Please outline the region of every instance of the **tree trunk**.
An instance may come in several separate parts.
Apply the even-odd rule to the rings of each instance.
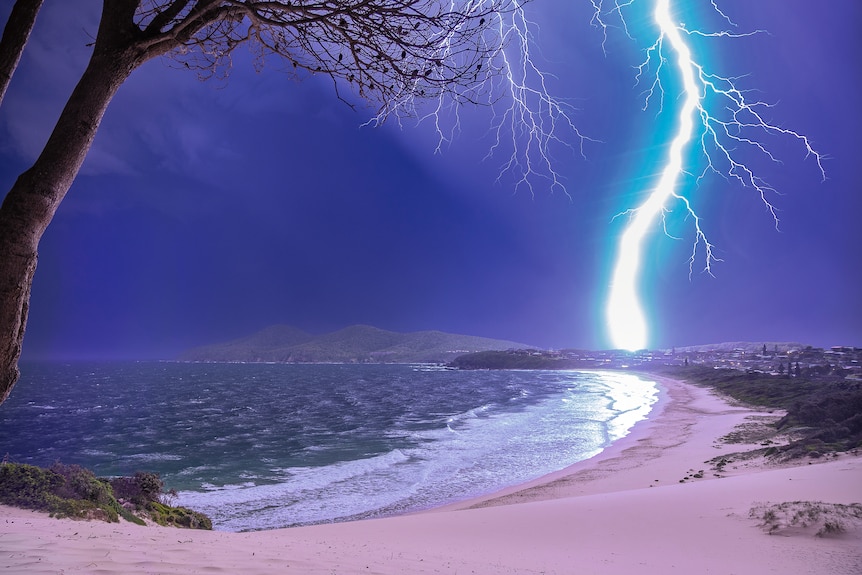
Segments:
[[[29,305],[30,292],[37,261],[37,249],[41,237],[76,176],[88,152],[107,107],[120,85],[143,59],[130,47],[134,44],[115,27],[106,33],[105,27],[115,23],[107,22],[104,13],[97,40],[89,64],[71,95],[43,151],[32,167],[20,175],[0,206],[0,403],[4,402],[20,375],[17,365],[21,352]]]
[[[6,91],[31,32],[43,0],[17,0],[11,12],[0,40],[0,104],[3,101]]]

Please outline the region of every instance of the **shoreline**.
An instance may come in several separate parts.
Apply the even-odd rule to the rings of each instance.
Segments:
[[[712,389],[645,372],[629,372],[640,378],[656,382],[659,389],[658,399],[647,417],[637,422],[628,433],[594,456],[535,479],[490,493],[431,509],[427,511],[469,509],[580,495],[588,495],[678,483],[691,471],[708,471],[706,461],[714,457],[760,447],[753,444],[721,444],[720,438],[751,417],[772,417],[776,410],[765,410],[735,405]],[[640,475],[654,469],[655,479],[645,485],[640,480]],[[685,454],[668,453],[667,450],[683,445],[687,447]],[[737,473],[738,465],[722,473],[723,478]],[[689,459],[692,464],[701,464],[697,470],[685,466]],[[636,474],[630,472],[643,466],[648,466]]]
[[[491,506],[515,504],[519,502],[554,498],[553,494],[554,488],[569,478],[585,471],[600,467],[604,461],[617,458],[622,453],[650,437],[656,421],[662,418],[668,405],[674,402],[676,390],[668,386],[665,378],[638,372],[627,372],[641,379],[647,379],[657,384],[658,396],[647,417],[636,422],[626,435],[616,440],[596,455],[572,464],[564,468],[533,479],[484,494],[421,511],[419,513],[482,508]],[[581,371],[600,372],[603,370],[577,370]]]
[[[494,493],[407,515],[353,522],[244,533],[189,531],[166,528],[53,519],[35,512],[0,506],[0,567],[8,572],[49,573],[242,573],[249,575],[276,573],[593,573],[597,574],[701,572],[748,574],[771,572],[825,574],[862,573],[862,525],[851,524],[844,534],[821,538],[803,529],[781,531],[780,535],[766,535],[748,512],[757,503],[813,500],[844,504],[862,502],[862,457],[848,455],[778,466],[756,459],[727,464],[719,473],[704,462],[716,457],[761,446],[718,441],[739,425],[771,414],[730,404],[709,389],[650,374],[636,374],[660,384],[659,398],[649,416],[636,424],[628,434],[592,458],[541,478]]]

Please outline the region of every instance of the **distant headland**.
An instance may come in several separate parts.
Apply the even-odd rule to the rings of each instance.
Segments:
[[[202,362],[266,362],[289,363],[447,363],[462,355],[475,352],[494,350],[521,349],[531,347],[523,343],[472,336],[446,333],[439,331],[423,331],[404,333],[389,331],[366,325],[355,325],[334,332],[317,335],[313,335],[295,327],[284,325],[274,325],[240,339],[193,348],[182,353],[177,359],[181,361]]]

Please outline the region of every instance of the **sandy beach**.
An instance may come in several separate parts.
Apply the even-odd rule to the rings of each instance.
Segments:
[[[248,533],[208,532],[57,519],[29,511],[0,506],[0,572],[19,574],[282,574],[531,573],[558,574],[706,573],[729,574],[862,574],[862,524],[845,521],[846,531],[824,537],[815,536],[816,527],[794,527],[767,534],[748,513],[757,504],[805,501],[845,504],[862,502],[862,458],[849,454],[796,461],[793,465],[772,465],[760,459],[729,462],[719,471],[706,462],[714,458],[760,446],[721,440],[735,430],[751,431],[776,416],[733,405],[706,389],[650,375],[662,384],[661,398],[648,419],[637,424],[630,434],[596,457],[540,479],[479,498],[416,514],[356,522]]]

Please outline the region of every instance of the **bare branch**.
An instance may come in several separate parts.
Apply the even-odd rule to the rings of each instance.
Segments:
[[[487,101],[488,80],[501,69],[495,63],[505,42],[495,24],[503,13],[519,8],[514,0],[141,0],[134,20],[142,33],[138,48],[146,59],[163,53],[205,78],[228,74],[233,50],[241,44],[249,44],[260,67],[268,57],[275,56],[288,62],[288,71],[298,74],[302,71],[329,75],[339,85],[345,83],[359,96],[378,103],[382,118],[392,113],[413,114],[414,100],[434,99],[446,94],[461,102]]]

